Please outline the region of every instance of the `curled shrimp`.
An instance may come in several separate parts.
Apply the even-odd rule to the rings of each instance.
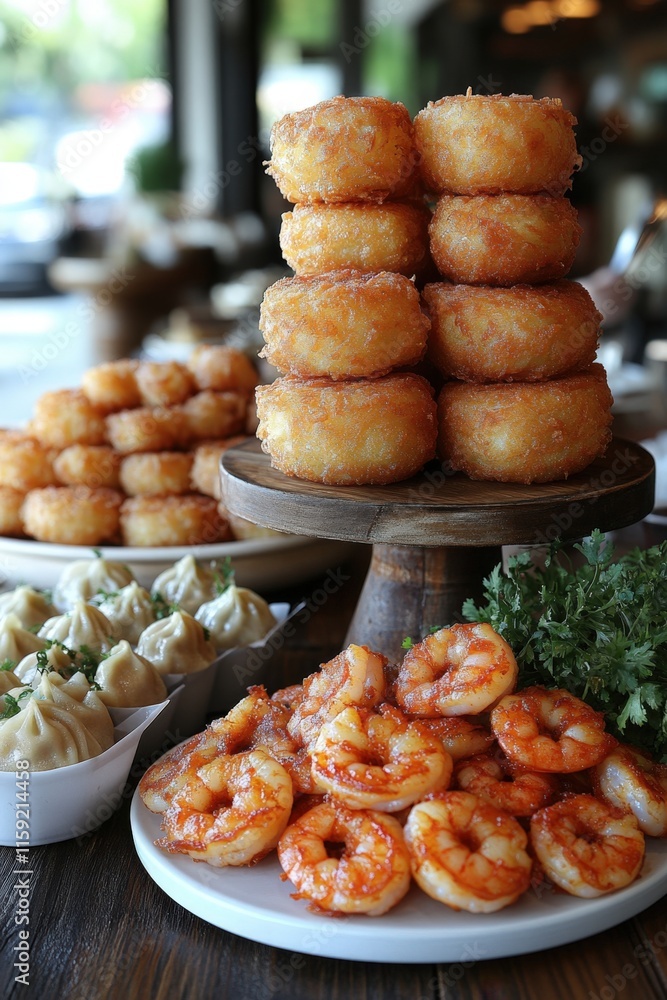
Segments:
[[[630,884],[638,876],[644,857],[644,836],[632,814],[617,809],[587,794],[568,797],[535,813],[530,824],[531,843],[538,859],[549,878],[558,886],[573,895],[588,898],[595,897],[614,891]]]
[[[555,798],[559,786],[556,778],[551,774],[513,770],[502,754],[487,754],[460,761],[455,770],[455,782],[457,787],[465,791],[475,794],[495,807],[515,816],[530,816],[539,809],[549,804]]]
[[[383,813],[369,810],[351,810],[339,803],[324,802],[308,811],[287,827],[278,844],[278,856],[284,872],[297,889],[292,898],[310,900],[310,909],[338,913],[364,913],[374,917],[384,914],[407,893],[410,883],[410,861],[400,825],[396,819]]]
[[[156,843],[171,853],[185,853],[197,861],[204,861],[215,867],[249,865],[259,860],[275,847],[289,820],[293,801],[292,782],[285,769],[261,749],[231,755],[219,756],[199,769],[183,786],[172,800],[163,817],[164,837]]]
[[[336,716],[341,711],[350,705],[365,708],[372,708],[381,702],[385,690],[384,669],[386,658],[380,654],[371,651],[368,647],[352,644],[331,660],[321,666],[321,670],[306,678],[303,683],[303,698],[295,707],[288,725],[289,734],[305,746],[310,747],[315,741],[323,724]]]
[[[593,783],[597,796],[615,807],[629,811],[636,817],[639,827],[645,834],[656,837],[667,837],[667,765],[655,763],[644,751],[626,746],[618,746],[593,771]]]
[[[448,785],[452,770],[452,761],[440,742],[417,723],[407,720],[399,710],[383,705],[380,714],[350,706],[322,727],[312,754],[312,772],[316,781],[339,800],[352,809],[375,809],[387,812],[396,812],[415,802],[429,791]]]
[[[299,746],[290,735],[287,729],[287,724],[291,715],[290,710],[272,698],[268,701],[268,710],[258,722],[250,740],[251,749],[263,749],[274,759],[284,766],[292,780],[295,795],[313,795],[322,793],[326,790],[313,775],[311,754],[303,747]]]
[[[445,716],[476,715],[486,710],[515,688],[518,675],[517,663],[509,645],[486,623],[459,624],[442,629],[428,636],[409,650],[404,659],[395,686],[396,698],[400,707],[411,714],[424,717]]]
[[[412,807],[404,831],[411,858],[413,876],[424,892],[453,909],[479,913],[493,912],[513,903],[530,885],[532,862],[526,851],[527,836],[517,820],[474,795],[463,791],[447,791],[437,793]]]
[[[530,770],[560,773],[570,773],[593,767],[602,761],[618,742],[605,731],[604,715],[563,689],[548,690],[538,686],[525,689],[518,694],[505,697],[491,713],[491,727],[504,752],[512,762]]]
[[[428,719],[424,718],[420,719],[421,726],[426,728],[442,742],[443,746],[455,762],[481,754],[489,750],[495,742],[495,737],[487,727],[475,717],[469,719],[461,716]]]

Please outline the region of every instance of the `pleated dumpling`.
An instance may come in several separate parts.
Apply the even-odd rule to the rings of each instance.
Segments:
[[[107,618],[113,627],[114,633],[132,644],[136,644],[142,631],[156,620],[155,606],[148,591],[139,585],[135,580],[131,583],[109,596],[98,605],[99,609]]]
[[[213,600],[202,605],[196,613],[196,619],[209,630],[212,640],[218,649],[227,649],[237,646],[245,646],[262,639],[277,622],[265,600],[251,590],[230,584],[220,595]]]
[[[37,634],[44,639],[56,640],[74,651],[84,647],[96,653],[108,653],[118,640],[111,624],[100,610],[82,600],[77,600],[71,611],[47,620]]]
[[[24,628],[28,629],[33,626],[41,624],[56,613],[56,609],[47,599],[43,593],[26,585],[22,585],[9,592],[0,594],[0,617],[12,613],[18,617]]]
[[[97,741],[103,750],[108,749],[114,742],[113,722],[107,708],[96,691],[92,689],[84,674],[79,672],[67,680],[57,673],[51,672],[42,675],[34,690],[34,697],[39,700],[50,701],[76,716]]]
[[[100,663],[95,674],[95,682],[100,685],[99,698],[108,707],[141,707],[159,703],[167,698],[167,690],[160,674],[152,663],[144,657],[133,651],[128,641],[122,639]]]
[[[193,616],[200,605],[212,599],[216,592],[216,576],[213,570],[202,566],[189,554],[159,575],[154,581],[151,589],[153,594],[159,595],[167,604],[176,604]]]
[[[45,641],[23,627],[20,620],[16,614],[10,613],[0,618],[0,663],[10,660],[16,664],[29,654],[45,647]]]
[[[66,650],[59,644],[46,639],[46,647],[25,657],[19,662],[14,671],[21,684],[33,685],[38,683],[40,675],[44,672],[55,671],[69,677],[76,669],[75,662]]]
[[[22,681],[11,669],[0,669],[0,696],[10,691],[14,688],[22,686]]]
[[[80,560],[72,562],[63,570],[53,591],[53,602],[57,610],[64,611],[71,610],[77,600],[87,601],[100,592],[113,592],[129,584],[133,579],[133,574],[126,565],[100,557],[87,560]]]
[[[25,707],[20,712],[0,722],[0,771],[14,771],[18,761],[29,760],[31,771],[48,770],[90,759],[100,754],[103,748],[77,716],[54,702],[29,697]]]
[[[186,612],[177,611],[166,617],[155,622],[142,632],[137,645],[137,652],[151,662],[161,675],[191,673],[205,669],[217,656],[216,649],[204,628],[195,618]]]

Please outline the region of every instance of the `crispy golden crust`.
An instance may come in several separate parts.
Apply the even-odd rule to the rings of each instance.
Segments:
[[[22,508],[26,493],[7,486],[0,486],[0,535],[19,537],[24,535],[22,512]]]
[[[581,233],[575,210],[567,199],[540,195],[506,195],[473,197],[444,195],[439,199],[430,227],[431,250],[434,261],[443,276],[456,283],[508,286],[521,283],[537,283],[562,278],[572,266]]]
[[[351,268],[367,272],[387,271],[400,273],[410,277],[425,270],[430,263],[428,251],[428,211],[417,203],[391,202],[380,205],[366,205],[356,204],[297,206],[293,211],[282,216],[280,243],[284,258],[298,275],[314,275],[344,268]]]
[[[184,401],[196,391],[194,377],[185,365],[175,361],[161,362],[154,362],[142,361],[136,372],[136,379],[140,394],[142,404],[146,406],[165,407],[178,404]]]
[[[51,487],[31,491],[25,499],[23,507],[23,519],[26,532],[38,540],[62,544],[91,545],[117,541],[119,525],[119,514],[123,496],[116,491],[104,488],[92,489],[82,486],[72,487]]]
[[[56,484],[58,480],[53,467],[53,451],[30,437],[17,438],[12,435],[0,437],[0,485],[7,486],[23,492]]]
[[[378,97],[336,97],[282,118],[273,126],[271,134],[271,160],[267,171],[274,179],[285,198],[294,203],[369,201],[381,202],[390,197],[399,197],[411,190],[416,163],[412,122],[404,105]]]
[[[420,306],[419,294],[409,278],[393,273],[366,274],[349,270],[312,277],[288,278],[277,282],[266,291],[261,309],[260,324],[267,345],[260,354],[281,371],[305,377],[325,376],[335,379],[376,376],[388,373],[392,368],[417,364],[423,357],[429,323]]]
[[[220,515],[216,500],[206,497],[193,495],[160,497],[150,496],[139,496],[124,501],[121,513],[121,525],[123,544],[130,546],[162,546],[208,544],[226,540],[231,537],[228,524]]]
[[[465,195],[510,193],[525,194],[547,193],[554,196],[562,195],[571,185],[571,174],[583,162],[577,152],[573,127],[577,122],[558,99],[544,98],[536,101],[531,96],[471,95],[446,97],[427,106],[415,118],[415,142],[421,158],[420,169],[426,186],[435,192]]]
[[[242,431],[244,427],[248,400],[246,395],[238,392],[217,392],[206,390],[191,397],[182,407],[188,437],[192,440],[198,441],[210,438],[224,438]]]
[[[601,317],[587,291],[577,282],[563,280],[538,286],[518,285],[508,288],[443,284],[427,284],[422,293],[431,318],[428,357],[445,377],[475,382],[534,381],[570,374],[588,367],[595,361]]]
[[[129,496],[142,495],[153,495],[157,496],[186,494],[190,491],[190,474],[193,458],[188,452],[166,452],[133,454],[123,457],[120,469],[120,482],[123,489]]]
[[[92,488],[105,487],[116,489],[120,486],[119,474],[121,457],[111,446],[74,444],[63,450],[54,461],[54,471],[59,481],[66,485],[84,485]]]
[[[208,345],[202,344],[195,347],[188,358],[188,367],[192,373],[199,390],[234,391],[252,395],[258,380],[257,372],[252,362],[242,350],[224,345]]]
[[[247,435],[237,435],[226,439],[203,442],[194,450],[194,459],[191,471],[191,482],[193,489],[205,495],[221,500],[220,465],[220,456],[230,447],[247,440]]]
[[[588,372],[538,383],[489,384],[485,385],[456,382],[447,383],[438,398],[439,456],[474,479],[524,483],[545,482],[563,479],[585,468],[596,458],[604,454],[611,438],[611,397],[603,367],[594,363]]]
[[[46,393],[39,397],[35,405],[31,428],[32,433],[43,445],[61,449],[77,443],[95,445],[105,443],[106,433],[104,416],[81,391],[65,389]]]
[[[181,408],[147,408],[143,407],[111,414],[106,418],[108,439],[116,450],[123,453],[134,453],[170,450],[181,447],[187,442],[189,436],[186,418]]]
[[[104,413],[114,412],[139,406],[141,399],[136,380],[137,361],[126,359],[105,363],[87,370],[82,376],[82,390],[91,403]]]
[[[258,387],[256,392],[260,423],[257,434],[274,467],[296,478],[337,485],[390,483],[409,478],[434,456],[436,432],[435,405],[430,384],[415,374],[391,374],[378,379],[349,382],[336,382],[326,379],[300,380],[290,376],[280,379],[272,385]]]

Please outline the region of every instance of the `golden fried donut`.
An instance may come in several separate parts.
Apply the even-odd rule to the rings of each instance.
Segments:
[[[125,359],[100,364],[86,371],[82,377],[82,388],[89,401],[102,412],[108,413],[139,406],[141,402],[141,398],[136,380],[137,361]]]
[[[146,408],[142,407],[111,414],[106,418],[108,440],[117,451],[125,453],[164,451],[180,447],[189,439],[186,418],[181,408]]]
[[[259,421],[257,434],[274,467],[295,478],[337,485],[390,483],[409,478],[434,456],[436,436],[436,409],[431,387],[425,379],[412,373],[395,373],[377,379],[340,382],[324,379],[303,380],[288,376],[256,390]]]
[[[178,404],[184,401],[196,391],[195,381],[193,376],[186,366],[176,361],[158,362],[141,361],[136,371],[136,380],[143,406],[166,407]]]
[[[235,391],[251,396],[258,381],[257,372],[252,362],[242,350],[226,345],[210,345],[202,344],[195,347],[189,356],[187,364],[194,377],[198,390]]]
[[[564,280],[535,286],[518,285],[508,288],[444,284],[427,284],[422,293],[431,318],[428,358],[445,377],[477,382],[518,381],[535,381],[572,373],[589,367],[595,360],[601,317],[587,291],[578,282]]]
[[[554,196],[562,195],[571,185],[571,174],[582,162],[577,153],[573,127],[578,120],[563,107],[560,99],[544,98],[536,101],[530,95],[469,95],[446,97],[431,103],[417,115],[414,123],[416,146],[419,152],[421,173],[427,187],[435,192],[465,195],[510,193],[531,194],[545,192]]]
[[[270,143],[272,157],[267,170],[287,200],[294,203],[370,201],[379,202],[406,194],[412,186],[416,162],[412,122],[406,108],[400,103],[393,103],[381,97],[335,97],[295,113],[286,115],[273,125]]]
[[[564,276],[572,266],[581,231],[575,210],[567,199],[541,195],[453,196],[445,195],[440,198],[430,225],[431,251],[436,265],[443,276],[456,283],[508,286],[524,282],[533,283],[557,279]]]
[[[425,351],[428,322],[420,307],[420,297],[413,283],[403,275],[387,272],[372,275],[348,269],[318,276],[287,278],[276,282],[265,293],[260,315],[260,325],[266,344],[260,355],[281,371],[305,377],[325,376],[335,379],[383,375],[396,367],[412,365],[420,361]]]
[[[586,372],[544,382],[522,383],[480,384],[453,382],[444,385],[438,401],[439,455],[456,470],[463,470],[471,479],[521,483],[544,482],[563,479],[585,468],[597,457],[603,455],[611,438],[610,430],[612,397],[601,365],[595,364]]]
[[[61,449],[77,443],[95,445],[105,443],[106,437],[105,418],[82,391],[65,389],[43,393],[36,402],[31,427],[32,433],[43,445]]]
[[[117,540],[120,508],[123,501],[122,495],[114,490],[105,488],[93,489],[83,486],[70,487],[49,487],[32,491],[26,496],[23,507],[23,517],[25,532],[39,540],[57,543],[92,546]]]
[[[120,482],[123,490],[130,496],[141,495],[177,495],[190,492],[190,474],[193,458],[190,453],[163,451],[165,452],[131,454],[124,457],[120,469]]]
[[[280,243],[284,258],[298,275],[313,275],[344,268],[351,268],[363,271],[392,271],[411,277],[425,269],[429,265],[428,242],[429,212],[419,203],[391,202],[380,205],[357,204],[296,206],[293,211],[282,216]]]
[[[22,491],[6,486],[0,486],[0,536],[24,536],[22,513],[22,508],[26,493]]]
[[[223,439],[203,442],[194,449],[194,458],[190,475],[192,487],[196,491],[219,500],[221,499],[220,465],[220,458],[224,451],[237,444],[247,440],[247,436],[242,434]]]
[[[162,546],[207,544],[227,540],[230,536],[228,523],[220,516],[217,502],[211,498],[195,495],[157,497],[153,496],[138,496],[124,501],[121,512],[121,525],[123,544],[130,546]]]
[[[54,452],[30,437],[17,437],[9,434],[0,438],[0,485],[11,487],[24,493],[30,490],[56,484],[58,480],[53,465]]]
[[[54,460],[54,470],[59,482],[68,485],[83,485],[93,488],[100,487],[119,488],[120,484],[119,475],[121,456],[109,446],[101,445],[88,445],[74,444],[63,450]]]
[[[237,433],[244,429],[247,406],[247,395],[237,392],[219,392],[205,390],[193,396],[183,404],[182,409],[185,421],[186,432],[189,438],[197,441],[209,438],[223,438]]]

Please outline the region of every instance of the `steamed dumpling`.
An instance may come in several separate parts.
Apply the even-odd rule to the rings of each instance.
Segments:
[[[18,761],[29,760],[31,771],[48,770],[86,760],[99,755],[103,748],[77,716],[52,701],[39,700],[30,696],[24,709],[10,718],[0,721],[0,771],[14,771]]]
[[[100,610],[82,600],[76,600],[72,611],[52,618],[46,621],[38,633],[41,638],[59,641],[69,648],[77,650],[85,646],[90,650],[100,653],[109,652],[118,640],[110,622]]]
[[[19,677],[11,670],[0,670],[0,695],[4,695],[5,693],[9,692],[14,688],[22,686],[22,683]]]
[[[263,598],[247,588],[240,588],[232,583],[215,599],[201,606],[196,614],[196,620],[209,630],[211,637],[217,648],[226,649],[238,646],[245,646],[262,639],[275,624],[276,620]]]
[[[136,644],[142,631],[156,620],[155,608],[149,593],[135,581],[132,582],[104,600],[98,605],[99,609],[108,619],[117,635],[122,637],[132,644]]]
[[[46,598],[44,594],[26,585],[22,585],[11,591],[0,595],[0,615],[5,615],[11,613],[16,614],[24,628],[28,629],[32,626],[39,625],[56,613],[56,609]]]
[[[122,640],[111,651],[108,657],[101,661],[95,675],[95,681],[102,688],[98,693],[100,700],[110,707],[141,707],[159,703],[167,697],[167,690],[160,674],[150,661],[133,651],[128,641]]]
[[[42,675],[35,689],[34,697],[39,700],[50,701],[76,716],[97,741],[103,750],[108,749],[114,742],[113,722],[106,706],[100,698],[97,692],[93,690],[83,674],[79,672],[68,680],[57,673],[51,672]]]
[[[16,614],[10,613],[0,618],[0,663],[10,660],[17,663],[27,655],[45,647],[45,641],[24,628]]]
[[[79,560],[70,564],[63,570],[53,591],[53,603],[59,611],[71,610],[77,600],[87,601],[100,591],[113,592],[129,584],[133,579],[132,573],[126,565],[103,558],[95,558],[87,560]]]
[[[198,607],[203,603],[212,599],[216,592],[216,579],[213,571],[197,563],[193,556],[189,555],[184,557],[166,570],[155,579],[152,586],[152,592],[159,595],[168,603],[178,605],[190,614],[194,615]]]
[[[174,612],[169,616],[155,622],[142,632],[137,645],[137,653],[150,661],[161,675],[191,673],[205,669],[216,657],[216,648],[208,638],[202,625],[186,612]]]
[[[20,683],[31,685],[38,683],[39,678],[43,672],[55,671],[69,676],[76,668],[70,655],[59,645],[55,643],[50,644],[47,639],[47,645],[45,649],[30,654],[22,659],[13,671],[19,679]]]

